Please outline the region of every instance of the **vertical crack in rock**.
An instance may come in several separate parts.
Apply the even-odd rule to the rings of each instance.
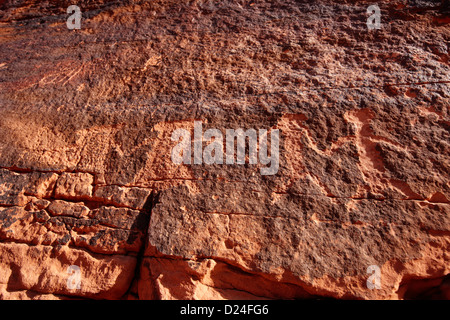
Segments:
[[[159,200],[159,192],[153,190],[147,199],[141,211],[144,215],[142,216],[145,218],[138,222],[139,226],[137,227],[143,232],[142,237],[142,243],[140,248],[136,257],[136,265],[134,273],[134,276],[126,293],[123,298],[128,298],[132,297],[138,299],[139,297],[136,286],[140,278],[141,269],[145,252],[147,246],[148,230],[150,226],[152,211],[155,206]]]

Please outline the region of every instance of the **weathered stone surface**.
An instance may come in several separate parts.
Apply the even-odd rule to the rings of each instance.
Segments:
[[[101,207],[101,208],[93,210],[89,213],[90,218],[94,218],[103,224],[115,228],[122,228],[132,230],[137,230],[141,231],[146,229],[148,225],[148,221],[149,217],[147,213],[138,210],[134,210],[125,208],[105,207]]]
[[[89,208],[85,206],[83,202],[77,203],[72,203],[60,200],[53,200],[46,210],[52,215],[55,216],[72,216],[78,218],[89,215]]]
[[[125,226],[115,227],[103,218],[100,220],[74,217],[79,213],[75,209],[70,215],[57,215],[52,218],[46,210],[34,211],[27,211],[21,207],[10,207],[8,208],[0,208],[0,239],[4,241],[11,241],[35,245],[39,244],[48,245],[71,245],[88,248],[93,252],[108,254],[112,254],[116,253],[125,254],[129,252],[139,252],[142,245],[143,232],[147,224],[148,218],[144,215],[140,217],[141,221],[140,225],[137,220],[132,218],[128,221],[124,217]],[[131,228],[126,228],[127,223]]]
[[[314,298],[314,296],[298,286],[276,280],[272,281],[260,275],[246,272],[233,265],[212,259],[202,259],[197,261],[178,259],[156,258],[145,258],[142,264],[142,272],[139,287],[139,296],[145,299],[261,299],[274,298],[272,299]],[[154,288],[149,286],[149,282],[154,284]]]
[[[140,188],[133,188],[111,185],[113,186],[102,186],[98,187],[94,194],[96,198],[107,203],[119,206],[125,206],[130,208],[142,210],[144,207],[147,197],[151,194],[151,190]]]
[[[63,173],[58,179],[55,190],[55,196],[60,198],[77,199],[88,198],[92,197],[93,185],[94,178],[91,174],[85,173]]]
[[[51,194],[55,185],[58,175],[53,173],[44,173],[36,172],[23,174],[4,169],[0,169],[0,180],[2,184],[0,190],[0,205],[15,205],[24,206],[31,198],[28,196],[33,196],[41,198],[51,196]]]
[[[0,5],[0,299],[56,299],[79,298],[110,299],[277,299],[290,298],[389,299],[449,298],[450,250],[450,124],[449,1],[379,1],[382,27],[378,30],[367,30],[367,8],[373,1],[352,2],[336,0],[300,1],[102,1],[79,2],[83,16],[81,30],[67,30],[67,2],[4,1]],[[204,129],[263,129],[280,131],[279,168],[275,175],[260,175],[261,164],[175,164],[171,159],[173,131],[183,129],[194,135],[194,121],[201,121]],[[381,269],[381,288],[372,290],[367,287],[368,267],[376,265]],[[69,289],[69,266],[79,266],[82,277],[80,289]]]
[[[225,199],[216,200],[208,194],[191,195],[187,188],[174,189],[161,195],[160,202],[152,211],[152,217],[149,228],[149,247],[146,253],[148,257],[172,256],[192,260],[208,258],[231,262],[247,272],[262,274],[271,279],[282,279],[288,271],[291,275],[285,281],[307,289],[316,294],[337,295],[333,290],[343,278],[350,276],[354,277],[358,287],[346,289],[340,297],[365,298],[393,298],[405,273],[411,271],[403,267],[390,272],[390,282],[383,283],[384,290],[377,290],[375,295],[367,290],[365,283],[367,265],[385,266],[394,261],[402,265],[414,260],[433,259],[436,263],[434,272],[440,275],[448,274],[450,221],[449,205],[412,201],[361,199],[344,199],[319,196],[285,194],[272,196],[260,190],[259,200],[250,184],[244,187],[236,187],[227,194],[236,202]],[[220,187],[207,182],[201,188],[215,194]],[[330,278],[328,282],[315,284],[315,279]],[[444,250],[432,250],[437,246]]]
[[[134,275],[136,260],[132,257],[120,255],[105,256],[92,254],[82,250],[65,247],[35,246],[29,246],[25,244],[9,243],[0,243],[0,250],[1,258],[0,265],[0,282],[7,293],[26,290],[43,294],[50,294],[72,296],[83,296],[91,298],[108,299],[116,299],[125,294],[129,283]],[[81,280],[80,289],[71,289],[66,285],[71,274],[66,270],[72,265],[78,265],[81,271]]]

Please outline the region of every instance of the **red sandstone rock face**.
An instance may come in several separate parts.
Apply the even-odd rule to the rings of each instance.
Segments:
[[[101,1],[79,2],[83,16],[81,30],[66,29],[68,1],[1,1],[0,23],[0,298],[5,299],[221,299],[286,298],[394,299],[449,298],[450,238],[449,49],[450,33],[447,1],[380,1],[382,29],[367,30],[367,7],[374,2],[330,1],[133,1]],[[204,129],[280,129],[279,170],[275,175],[260,175],[261,164],[177,165],[171,161],[172,133],[178,128],[194,133],[194,121],[201,121]],[[368,266],[380,267],[380,289],[368,289]],[[76,279],[73,266],[80,269]],[[78,279],[79,286],[69,284]]]

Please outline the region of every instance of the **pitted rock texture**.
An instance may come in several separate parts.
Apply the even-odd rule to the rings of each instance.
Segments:
[[[450,128],[449,1],[347,1],[343,0],[291,1],[165,1],[78,1],[82,13],[81,30],[69,30],[66,25],[68,1],[0,1],[0,299],[288,299],[450,299]],[[178,128],[194,133],[194,121],[202,121],[203,130],[252,129],[280,130],[279,169],[275,175],[260,175],[261,164],[176,164],[171,160],[172,134]],[[381,10],[381,29],[367,30],[368,6],[378,4]],[[368,289],[369,265],[380,267],[381,288]],[[71,266],[80,268],[79,287],[68,285],[74,278]]]

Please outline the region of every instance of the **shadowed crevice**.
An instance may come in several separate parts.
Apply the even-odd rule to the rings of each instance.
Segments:
[[[133,278],[128,289],[124,295],[124,298],[131,296],[129,295],[139,298],[136,291],[134,289],[138,282],[140,278],[140,272],[145,252],[148,235],[148,230],[150,225],[152,210],[155,207],[159,200],[159,192],[153,190],[148,197],[141,212],[140,219],[135,220],[135,225],[132,226],[141,229],[142,235],[141,246],[138,253],[137,258],[136,265]]]

